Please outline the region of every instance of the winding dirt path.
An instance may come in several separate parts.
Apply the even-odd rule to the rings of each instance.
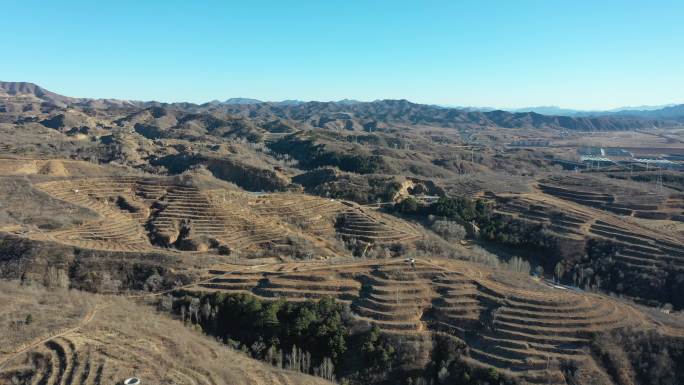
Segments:
[[[17,357],[33,349],[38,346],[46,343],[52,340],[66,335],[76,331],[90,322],[94,317],[98,309],[97,305],[89,310],[76,326],[73,327],[31,343],[28,345],[15,352],[10,354],[7,358],[0,362],[0,370],[8,363]]]

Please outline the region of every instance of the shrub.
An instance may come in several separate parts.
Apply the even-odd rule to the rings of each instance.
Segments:
[[[378,370],[387,370],[390,366],[395,354],[395,349],[386,338],[382,336],[378,327],[374,325],[366,334],[363,339],[361,350],[364,355],[364,361],[371,366],[371,368]]]
[[[531,270],[531,266],[529,262],[517,256],[514,256],[508,261],[504,265],[505,268],[510,271],[529,274]]]
[[[418,201],[414,198],[409,196],[401,201],[395,205],[395,209],[401,213],[406,214],[413,215],[418,213],[420,206]]]

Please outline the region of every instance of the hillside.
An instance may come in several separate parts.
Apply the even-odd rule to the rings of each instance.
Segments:
[[[149,107],[154,106],[168,107],[196,112],[219,112],[265,120],[270,119],[286,119],[306,124],[312,122],[319,127],[334,120],[347,127],[351,126],[366,127],[370,124],[415,124],[438,125],[442,127],[454,127],[459,125],[512,128],[530,127],[541,129],[560,129],[585,131],[608,130],[643,129],[682,125],[675,122],[682,117],[678,106],[656,111],[628,111],[607,116],[595,116],[579,117],[544,115],[532,112],[516,112],[512,113],[499,110],[483,112],[416,104],[405,100],[382,100],[371,102],[342,101],[336,102],[307,102],[289,101],[273,103],[259,101],[255,99],[237,98],[229,99],[223,102],[196,105],[185,103],[166,104],[154,102],[138,102],[104,99],[70,98],[50,92],[32,83],[18,82],[0,82],[0,89],[11,97],[32,97],[42,102],[60,107],[72,106],[93,109]]]
[[[564,384],[568,375],[559,364],[574,366],[599,378],[607,376],[586,352],[593,335],[626,328],[635,331],[659,330],[657,323],[646,314],[634,308],[590,293],[574,292],[566,288],[541,284],[523,276],[485,268],[472,264],[441,260],[421,259],[414,267],[400,260],[369,262],[331,267],[319,266],[308,268],[301,265],[293,265],[271,272],[236,272],[212,271],[217,277],[189,291],[250,292],[262,298],[286,298],[293,301],[332,296],[350,305],[356,319],[375,325],[387,333],[413,335],[429,332],[444,332],[458,336],[467,344],[467,356],[462,359],[476,367],[495,367],[502,374],[522,381]],[[674,339],[684,337],[684,328],[661,330]],[[418,360],[414,365],[429,364]]]
[[[50,103],[59,106],[64,107],[76,101],[75,99],[63,96],[46,90],[32,83],[22,82],[8,82],[0,81],[0,96],[15,98],[30,97],[41,100],[43,102]]]
[[[133,300],[124,298],[109,298],[66,291],[47,291],[43,289],[21,286],[14,282],[1,282],[0,303],[6,304],[0,310],[3,336],[12,336],[12,340],[4,342],[0,354],[0,384],[27,383],[58,384],[118,384],[131,377],[138,377],[145,383],[186,384],[205,385],[232,384],[285,385],[293,383],[307,385],[331,383],[321,379],[275,368],[258,362],[209,338],[187,328],[180,322],[160,316],[148,307],[136,304]]]
[[[353,125],[366,128],[368,124],[413,124],[436,125],[443,127],[470,126],[514,128],[529,127],[541,129],[561,129],[586,131],[665,127],[678,124],[670,122],[665,118],[642,119],[637,117],[575,117],[544,115],[531,112],[512,113],[501,111],[480,112],[416,104],[405,100],[382,100],[364,103],[311,102],[294,105],[284,105],[270,103],[212,106],[213,109],[243,116],[256,116],[262,118],[279,118],[303,122],[308,121],[318,122],[317,127],[332,121],[340,121],[348,126]]]
[[[45,111],[55,107],[59,108],[72,107],[77,106],[83,108],[93,108],[97,109],[118,108],[132,107],[140,104],[135,102],[112,99],[101,99],[79,98],[64,96],[47,90],[35,84],[27,82],[10,82],[0,81],[0,109],[5,112],[18,111],[40,110],[41,108]]]
[[[482,112],[416,104],[403,100],[271,103],[240,99],[205,104],[142,102],[62,97],[29,83],[2,83],[0,107],[0,304],[0,334],[8,343],[0,349],[0,384],[115,383],[132,374],[166,383],[310,384],[322,377],[350,384],[469,384],[639,385],[677,383],[684,379],[684,246],[684,128],[674,121],[620,117],[568,117],[498,111]]]
[[[676,105],[654,110],[638,110],[620,111],[612,115],[621,116],[626,116],[639,117],[651,119],[662,119],[678,121],[680,122],[684,121],[684,105],[680,104],[681,105]]]

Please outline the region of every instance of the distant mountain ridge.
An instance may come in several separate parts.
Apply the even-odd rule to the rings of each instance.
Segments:
[[[490,127],[582,130],[586,131],[644,129],[682,125],[684,121],[684,105],[668,107],[659,110],[641,111],[622,111],[593,115],[547,115],[534,112],[511,112],[500,110],[486,111],[418,104],[405,100],[377,100],[369,103],[346,99],[335,102],[306,102],[295,100],[279,102],[264,102],[256,99],[242,98],[233,98],[222,101],[214,101],[203,104],[147,102],[107,99],[72,98],[48,91],[33,83],[19,82],[0,82],[0,91],[7,97],[28,97],[49,105],[99,109],[109,108],[130,109],[156,107],[169,108],[193,113],[226,114],[268,122],[280,119],[299,122],[301,126],[371,129],[379,123],[387,125],[411,125],[418,124],[448,127]],[[552,112],[557,107],[540,107]]]
[[[609,110],[599,111],[590,111],[570,109],[554,106],[547,106],[531,107],[512,109],[506,109],[506,111],[513,112],[532,112],[547,115],[562,115],[575,117],[618,116],[651,119],[664,119],[666,120],[673,119],[684,123],[684,104],[667,104],[669,105],[653,106],[623,107]]]
[[[231,98],[224,101],[223,104],[235,104],[239,105],[244,104],[255,104],[264,103],[261,101],[256,99],[244,98]]]
[[[412,103],[406,100],[379,100],[379,101],[344,104],[336,102],[309,102],[294,106],[285,106],[269,103],[250,105],[224,105],[214,107],[225,113],[246,117],[261,117],[265,119],[283,119],[301,122],[314,122],[315,125],[324,126],[327,122],[338,121],[340,127],[360,126],[367,128],[381,123],[387,125],[411,125],[418,124],[448,127],[485,127],[559,129],[592,131],[601,130],[614,130],[645,129],[680,125],[680,123],[663,120],[626,117],[585,117],[551,116],[528,112],[513,113],[501,110],[487,111],[473,111]]]
[[[11,96],[31,96],[41,100],[47,102],[62,106],[72,103],[77,99],[60,95],[46,90],[35,84],[27,82],[8,82],[0,81],[0,91],[5,94]]]
[[[524,112],[532,112],[544,115],[556,115],[573,116],[583,112],[584,111],[579,110],[564,108],[556,106],[538,106],[534,107],[529,107],[510,109],[503,109],[506,111],[515,113]]]
[[[27,82],[8,82],[0,81],[0,96],[5,95],[9,97],[29,97],[34,98],[36,102],[45,103],[59,107],[76,106],[91,108],[113,108],[132,107],[141,105],[141,102],[137,102],[125,100],[113,99],[75,98],[61,95],[47,90],[33,83]]]
[[[658,119],[675,120],[680,122],[684,122],[684,103],[679,105],[674,105],[654,110],[623,110],[607,114],[609,116],[615,116],[636,117],[652,119]]]

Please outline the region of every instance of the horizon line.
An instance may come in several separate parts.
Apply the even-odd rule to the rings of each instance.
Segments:
[[[406,101],[414,104],[466,110],[471,109],[490,111],[494,111],[498,110],[502,111],[529,112],[533,109],[550,108],[580,112],[616,112],[626,110],[637,110],[646,108],[659,109],[680,105],[684,105],[684,102],[674,102],[653,104],[621,105],[606,107],[580,108],[550,104],[545,104],[521,106],[517,107],[513,106],[503,106],[495,107],[484,105],[474,105],[447,103],[421,102],[415,101],[404,97],[394,98],[378,98],[374,100],[345,97],[338,99],[323,100],[313,99],[286,98],[281,100],[264,100],[258,97],[236,96],[221,99],[217,98],[213,98],[207,101],[200,102],[184,100],[166,101],[159,99],[126,98],[114,97],[70,96],[45,87],[38,83],[30,81],[4,81],[0,80],[0,82],[9,83],[21,83],[32,84],[45,90],[61,96],[77,99],[106,100],[112,100],[147,103],[175,104],[186,103],[201,105],[217,102],[224,103],[229,100],[234,99],[239,99],[254,100],[259,103],[275,103],[292,102],[309,103],[313,102],[322,103],[337,103],[345,101],[361,103],[371,103],[381,101]]]

